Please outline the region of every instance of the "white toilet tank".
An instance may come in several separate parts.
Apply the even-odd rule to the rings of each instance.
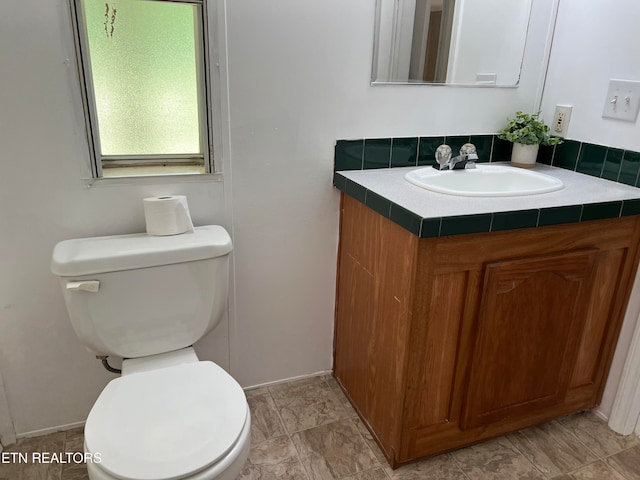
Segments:
[[[195,232],[170,236],[150,236],[146,234],[119,235],[68,240],[57,243],[53,253],[51,271],[59,277],[70,319],[76,333],[89,349],[99,355],[114,355],[127,358],[141,357],[175,350],[189,346],[204,336],[220,322],[226,305],[228,290],[228,255],[232,249],[231,239],[225,229],[219,226],[195,227]]]

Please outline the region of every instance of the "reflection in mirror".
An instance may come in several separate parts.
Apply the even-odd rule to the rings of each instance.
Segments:
[[[492,86],[514,86],[518,84],[529,22],[532,0],[377,0],[372,83],[414,83]]]

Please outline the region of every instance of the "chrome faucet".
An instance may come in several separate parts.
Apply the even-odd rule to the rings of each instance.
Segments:
[[[439,170],[444,170],[471,169],[475,168],[475,162],[478,158],[476,151],[476,147],[470,143],[466,143],[461,147],[459,155],[452,158],[452,152],[450,146],[443,144],[436,149],[435,157],[438,164],[433,166]]]

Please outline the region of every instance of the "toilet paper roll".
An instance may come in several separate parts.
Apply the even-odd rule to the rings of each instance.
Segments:
[[[182,195],[176,195],[172,196],[163,196],[147,198],[144,199],[144,210],[147,235],[161,236],[181,234],[187,232],[194,232],[194,227],[190,215],[186,197]]]

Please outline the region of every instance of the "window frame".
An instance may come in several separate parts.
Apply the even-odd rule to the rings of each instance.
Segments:
[[[182,154],[113,155],[102,155],[100,148],[100,136],[90,60],[88,35],[84,21],[84,14],[81,0],[69,0],[75,48],[77,70],[81,93],[92,177],[96,179],[109,178],[103,176],[103,162],[107,162],[111,165],[121,167],[142,167],[152,164],[181,165],[193,165],[194,159],[204,164],[205,174],[216,174],[216,161],[220,149],[213,147],[221,145],[218,129],[214,129],[214,125],[220,125],[220,95],[214,95],[212,80],[220,86],[217,55],[217,48],[211,48],[210,41],[209,23],[216,25],[217,8],[213,1],[213,8],[208,9],[207,0],[151,0],[157,2],[177,3],[197,6],[197,20],[194,24],[194,35],[198,40],[196,64],[198,83],[199,115],[199,131],[202,151],[202,155]],[[193,175],[192,171],[183,174]],[[211,65],[218,67],[211,70]],[[171,175],[184,175],[175,173]]]

